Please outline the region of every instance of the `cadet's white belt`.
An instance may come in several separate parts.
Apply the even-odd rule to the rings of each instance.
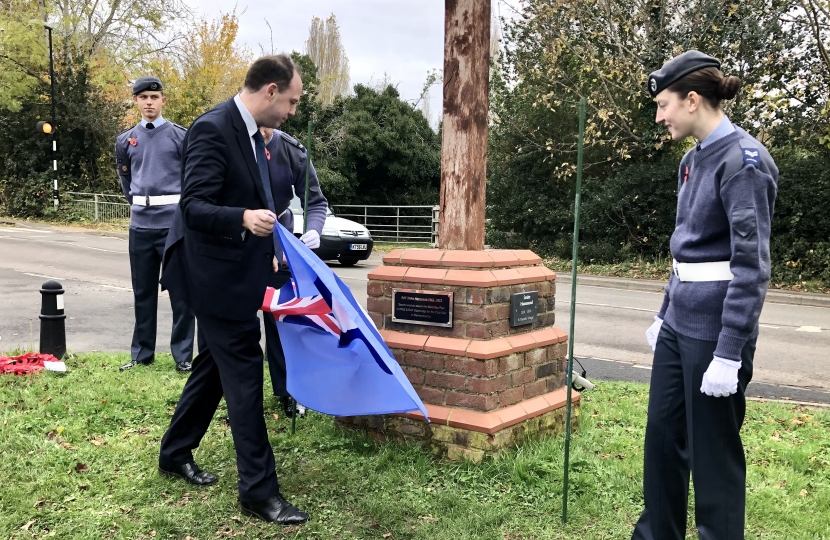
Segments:
[[[133,196],[132,201],[132,205],[145,206],[157,206],[178,204],[181,196],[177,194],[177,195],[147,196]]]
[[[729,261],[722,261],[699,263],[684,263],[673,260],[673,273],[680,281],[687,282],[726,281],[732,280],[734,276],[731,271]]]

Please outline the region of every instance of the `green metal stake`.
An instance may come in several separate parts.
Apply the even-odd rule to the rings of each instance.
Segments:
[[[573,356],[577,275],[577,269],[579,234],[579,226],[582,180],[584,135],[585,127],[585,115],[586,101],[582,97],[579,103],[579,129],[577,175],[574,215],[574,232],[572,258],[572,277],[570,315],[570,329],[568,349],[567,390],[565,448],[563,487],[563,510],[562,517],[563,523],[567,523],[567,513],[569,470],[569,461],[571,430],[571,408],[572,386]]]
[[[308,225],[307,213],[309,193],[309,185],[310,163],[311,159],[310,156],[312,121],[309,119],[307,130],[306,158],[305,183],[305,190],[303,208],[303,217],[304,219],[303,230],[304,235],[307,231]],[[291,430],[292,435],[295,434],[296,427],[297,407],[296,399],[292,397],[293,405],[292,423]]]

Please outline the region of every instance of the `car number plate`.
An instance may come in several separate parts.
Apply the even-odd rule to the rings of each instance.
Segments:
[[[355,251],[358,250],[367,250],[367,244],[350,244],[350,249]]]

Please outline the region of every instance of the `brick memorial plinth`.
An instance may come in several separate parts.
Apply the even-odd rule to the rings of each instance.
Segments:
[[[426,423],[420,413],[377,416],[343,417],[336,419],[339,426],[361,429],[376,438],[389,438],[426,443],[436,454],[453,459],[481,460],[484,455],[537,435],[554,433],[564,430],[566,397],[565,378],[567,347],[567,335],[555,326],[555,273],[542,265],[540,257],[527,250],[447,251],[434,249],[397,249],[383,257],[383,265],[370,272],[368,286],[368,311],[394,355],[426,406],[431,423]],[[453,292],[451,327],[393,322],[393,291]],[[538,292],[536,322],[511,327],[511,295]],[[574,418],[578,415],[579,393],[573,392]]]

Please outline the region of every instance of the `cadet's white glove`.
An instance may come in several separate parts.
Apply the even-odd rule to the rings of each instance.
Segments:
[[[720,397],[725,397],[737,392],[738,378],[738,372],[741,366],[741,362],[728,360],[715,356],[704,374],[701,388],[701,392],[709,396]]]
[[[657,315],[653,318],[655,322],[648,328],[646,332],[646,336],[647,340],[653,351],[656,349],[656,344],[657,340],[661,327],[663,323],[663,319],[660,319]]]
[[[309,249],[317,249],[320,245],[320,235],[314,230],[309,230],[299,238]]]

